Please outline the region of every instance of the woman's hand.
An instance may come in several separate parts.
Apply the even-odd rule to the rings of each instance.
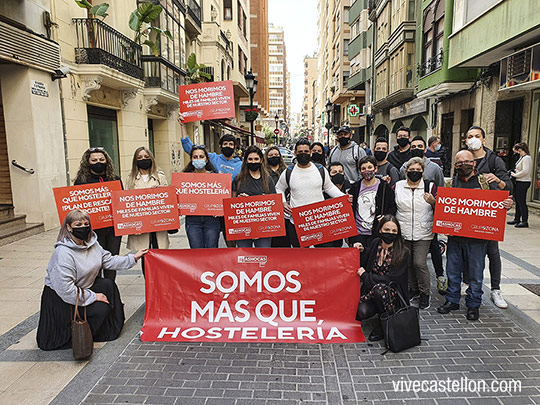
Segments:
[[[284,207],[284,210],[285,214],[292,215],[292,210],[290,205],[286,202],[283,203]]]
[[[391,182],[391,177],[389,175],[385,175],[387,176],[384,176],[381,178],[382,180],[387,182],[387,184],[390,184]]]
[[[179,112],[178,119],[177,118],[178,123],[182,126],[184,123],[185,118],[184,118],[183,114]]]
[[[109,302],[107,298],[104,294],[100,293],[96,293],[96,301],[104,302],[105,303],[109,304]]]
[[[148,253],[148,249],[142,249],[138,251],[134,254],[135,261],[137,261],[147,253]]]
[[[349,194],[348,195],[348,202],[352,204],[353,202],[353,196]]]
[[[238,197],[249,197],[249,195],[245,193],[242,193],[238,194]]]
[[[436,201],[434,196],[430,193],[425,193],[424,196],[424,200],[429,204],[433,206],[434,206]]]
[[[504,200],[503,200],[502,204],[504,208],[508,210],[512,208],[513,204],[513,200],[511,195],[510,197]]]
[[[365,269],[362,267],[360,267],[357,272],[358,276],[360,276],[360,277],[365,273]]]
[[[362,253],[365,249],[361,242],[357,242],[353,244],[353,247],[359,250],[360,253]]]

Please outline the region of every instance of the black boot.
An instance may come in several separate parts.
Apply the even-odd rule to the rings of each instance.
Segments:
[[[375,322],[375,324],[374,329],[373,329],[368,337],[368,340],[373,342],[374,341],[378,341],[383,339],[384,338],[382,326],[380,319],[381,318],[377,318]]]

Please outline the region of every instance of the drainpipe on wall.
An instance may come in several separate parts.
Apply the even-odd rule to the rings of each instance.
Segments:
[[[65,113],[63,95],[61,80],[58,80],[59,92],[60,100],[61,114],[62,126],[62,130],[64,146],[64,152],[66,176],[66,185],[69,186],[70,184],[70,178],[69,165],[68,154],[67,135],[66,126]]]

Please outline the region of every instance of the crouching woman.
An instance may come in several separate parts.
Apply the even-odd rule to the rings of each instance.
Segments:
[[[380,237],[374,239],[368,248],[364,248],[360,242],[353,245],[363,253],[362,266],[357,272],[361,279],[361,296],[357,311],[357,320],[364,320],[377,315],[376,325],[368,338],[371,342],[384,339],[380,318],[380,314],[393,312],[399,307],[399,298],[396,293],[396,289],[408,301],[408,293],[407,289],[408,279],[409,251],[403,241],[399,224],[395,217],[391,215],[385,215],[380,221],[378,227],[378,233]]]
[[[71,324],[79,288],[85,296],[83,300],[79,294],[79,305],[86,307],[87,319],[95,342],[115,340],[122,330],[125,318],[118,287],[112,279],[98,277],[100,270],[122,270],[131,268],[148,250],[140,250],[135,254],[124,256],[114,256],[99,245],[96,234],[92,230],[88,214],[80,210],[74,210],[67,215],[60,230],[53,254],[48,265],[44,288],[41,299],[40,317],[37,334],[38,347],[43,350],[67,349],[71,347]]]

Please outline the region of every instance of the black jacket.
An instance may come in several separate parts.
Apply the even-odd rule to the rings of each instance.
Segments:
[[[388,214],[395,215],[397,210],[395,200],[395,195],[393,190],[387,182],[381,180],[378,187],[375,200],[375,217],[372,229],[372,235],[376,236],[377,232],[378,222],[377,217],[380,215],[386,215]],[[353,197],[353,212],[356,218],[358,207],[358,198],[361,185],[361,180],[352,185],[349,192]],[[356,237],[351,237],[350,242],[352,243],[357,242]]]
[[[408,249],[404,258],[399,265],[395,267],[391,265],[389,271],[385,276],[373,273],[373,269],[377,259],[377,251],[379,246],[382,242],[380,238],[375,238],[370,245],[361,255],[361,263],[365,270],[361,277],[361,295],[367,294],[375,285],[380,283],[389,284],[390,282],[394,282],[396,287],[403,296],[406,301],[408,301],[408,273],[409,261],[410,259]]]
[[[78,182],[77,179],[74,183],[74,185],[89,184],[103,182],[107,181],[105,180],[104,180],[102,176],[92,174],[91,172],[86,183]],[[122,189],[123,189],[123,185],[120,177],[117,176],[116,175],[114,180],[120,180],[120,181],[122,185]]]
[[[399,147],[397,144],[392,151],[388,154],[387,160],[399,171],[405,162],[406,162],[412,157],[411,155],[411,151],[410,147],[407,151],[403,152],[399,152]]]
[[[489,149],[484,147],[486,154],[482,160],[477,165],[475,169],[477,173],[482,174],[492,173],[496,176],[501,180],[505,182],[505,186],[504,190],[508,190],[512,194],[512,182],[505,164],[503,160],[492,151]],[[490,189],[495,190],[501,190],[494,181],[493,183],[490,183]]]

